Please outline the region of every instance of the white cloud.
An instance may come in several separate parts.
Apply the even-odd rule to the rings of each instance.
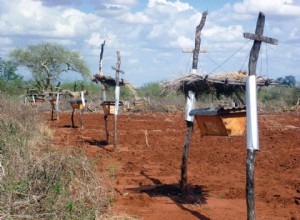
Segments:
[[[194,48],[194,40],[193,40],[190,38],[184,36],[180,36],[174,41],[170,42],[170,46],[175,47],[180,49],[185,48]]]
[[[234,4],[234,10],[238,13],[240,14],[245,13],[257,13],[258,11],[262,11],[269,14],[276,15],[290,16],[291,17],[293,16],[300,17],[300,6],[295,4],[293,0],[263,0],[259,1],[255,0],[245,0],[241,3],[238,3]]]
[[[178,0],[177,0],[174,2],[173,2],[166,0],[149,0],[148,2],[148,6],[149,8],[153,8],[155,7],[159,9],[159,10],[170,9],[176,9],[178,11],[183,11],[193,8],[187,3],[182,2]]]
[[[6,7],[7,11],[6,14],[1,16],[1,21],[0,30],[8,34],[19,34],[43,36],[64,37],[77,37],[78,35],[82,35],[91,30],[99,28],[102,20],[98,17],[92,14],[86,14],[77,10],[73,9],[51,8],[45,7],[39,1],[23,0],[20,1],[12,0],[10,4],[6,3]]]
[[[118,20],[126,23],[141,24],[147,24],[151,23],[151,21],[148,16],[140,12],[134,13],[134,14],[129,12],[122,14],[119,18],[118,16]]]
[[[155,24],[157,25],[153,25],[153,27],[151,31],[147,37],[151,39],[156,38],[163,34],[164,30],[164,26],[160,24]]]
[[[137,0],[106,0],[105,3],[106,4],[114,5],[125,6],[132,6],[136,4],[137,2]]]
[[[0,44],[3,45],[11,45],[13,43],[12,39],[11,39],[7,37],[0,37]]]
[[[298,28],[294,27],[296,28],[293,28],[289,34],[288,38],[291,39],[299,39],[299,32]]]
[[[105,39],[102,37],[101,37],[99,33],[92,33],[90,37],[86,40],[84,41],[87,43],[92,46],[97,46],[101,45],[104,41]]]
[[[130,59],[128,60],[130,64],[138,64],[139,62],[139,60],[137,59]]]
[[[218,26],[214,25],[216,26],[208,27],[203,30],[203,36],[204,36],[211,41],[222,42],[227,41],[233,41],[241,39],[244,31],[242,26],[240,25],[224,27]]]

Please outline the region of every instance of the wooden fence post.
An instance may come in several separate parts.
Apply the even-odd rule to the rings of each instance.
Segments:
[[[278,40],[262,36],[263,35],[265,19],[265,15],[261,12],[260,12],[258,17],[255,34],[243,33],[245,38],[253,39],[254,41],[250,54],[249,61],[249,74],[247,78],[246,87],[247,114],[247,148],[246,171],[246,193],[247,215],[247,220],[256,220],[255,208],[254,177],[255,160],[256,158],[256,153],[259,149],[258,117],[257,114],[257,104],[256,81],[256,68],[261,42],[264,42],[274,44],[278,44]]]

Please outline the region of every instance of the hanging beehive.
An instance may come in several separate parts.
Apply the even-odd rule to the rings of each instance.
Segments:
[[[245,107],[241,108],[232,108],[226,109],[222,108],[214,109],[196,109],[191,111],[189,115],[194,115],[201,133],[203,135],[226,136],[236,136],[245,134],[246,126],[246,108]]]
[[[71,101],[69,102],[71,105],[73,109],[83,109],[84,107],[82,100],[74,100],[76,101]]]
[[[134,106],[144,106],[145,102],[142,100],[136,100],[138,101],[133,101]]]
[[[51,106],[55,106],[56,104],[56,99],[53,99],[49,100],[49,101],[51,105]]]
[[[105,115],[113,115],[115,110],[115,102],[113,101],[105,101],[101,103],[101,105],[103,109]],[[121,102],[119,102],[119,106],[121,106],[124,104]]]

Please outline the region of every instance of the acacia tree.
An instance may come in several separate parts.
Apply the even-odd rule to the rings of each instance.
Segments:
[[[83,76],[89,76],[90,72],[84,60],[81,58],[79,53],[68,50],[60,45],[55,43],[44,42],[34,45],[30,45],[25,49],[20,48],[13,50],[10,54],[11,59],[15,61],[19,65],[27,67],[30,70],[39,90],[42,91],[46,91],[49,87],[52,81],[58,79],[61,74],[65,72],[73,71],[79,73]]]

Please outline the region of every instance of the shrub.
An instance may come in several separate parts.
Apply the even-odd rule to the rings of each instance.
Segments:
[[[110,204],[108,198],[107,191],[100,178],[94,174],[92,166],[89,161],[85,156],[76,154],[76,152],[60,152],[52,147],[51,143],[52,137],[52,131],[46,126],[41,123],[41,119],[32,109],[28,109],[14,101],[9,101],[0,96],[0,185],[0,219],[23,219],[27,218],[38,219],[95,219],[100,217],[100,215],[106,215]]]

